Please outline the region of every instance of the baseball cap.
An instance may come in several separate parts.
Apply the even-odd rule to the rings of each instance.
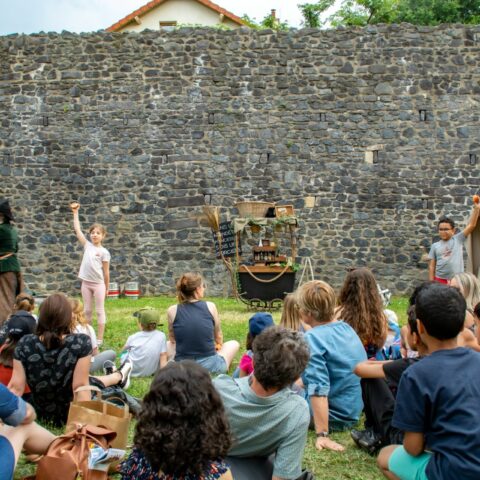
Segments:
[[[140,323],[145,326],[153,323],[158,324],[160,320],[160,316],[159,312],[155,309],[151,307],[145,307],[134,313],[133,316],[137,318]]]
[[[263,312],[256,312],[249,320],[249,331],[251,335],[255,336],[261,333],[266,328],[274,325],[273,319],[270,313]]]
[[[36,323],[35,318],[31,315],[18,314],[14,314],[8,319],[7,324],[6,333],[7,337],[13,338],[18,340],[19,339],[26,335],[35,333],[36,327]]]

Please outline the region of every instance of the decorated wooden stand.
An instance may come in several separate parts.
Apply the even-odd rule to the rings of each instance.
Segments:
[[[234,294],[237,299],[245,303],[252,309],[265,310],[280,308],[286,294],[294,290],[296,266],[294,262],[297,252],[297,233],[298,223],[291,206],[274,207],[278,216],[272,217],[264,217],[269,207],[273,209],[273,205],[266,202],[243,202],[236,205],[243,216],[237,217],[230,222],[218,222],[218,207],[205,206],[205,212],[210,225],[213,231],[217,258],[221,258],[230,274]],[[251,247],[251,257],[242,256],[242,239],[248,241]],[[245,208],[245,204],[260,204],[261,210],[249,210]],[[261,235],[271,237],[263,239]],[[288,243],[288,250],[284,247]],[[281,251],[283,246],[285,251]]]

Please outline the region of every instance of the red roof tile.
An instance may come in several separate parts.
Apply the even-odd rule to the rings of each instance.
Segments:
[[[134,20],[136,16],[141,16],[152,10],[159,5],[169,0],[153,0],[133,12],[106,29],[106,31],[113,32],[118,31]],[[223,15],[239,25],[245,25],[244,21],[239,17],[209,0],[194,0],[213,10]]]

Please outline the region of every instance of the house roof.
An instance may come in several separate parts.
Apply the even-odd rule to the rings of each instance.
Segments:
[[[106,29],[106,31],[113,32],[118,31],[135,19],[135,17],[144,15],[168,0],[153,0],[134,11]],[[245,25],[245,22],[239,17],[209,0],[194,0],[215,11],[236,23],[240,25]]]

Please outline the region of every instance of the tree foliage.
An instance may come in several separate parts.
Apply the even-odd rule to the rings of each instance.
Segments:
[[[480,0],[343,0],[338,10],[325,21],[320,20],[320,15],[334,3],[329,0],[320,0],[315,3],[298,5],[304,18],[304,25],[318,27],[329,21],[334,26],[364,26],[369,24],[386,23],[397,23],[406,22],[418,25],[436,25],[444,23],[480,24]]]
[[[324,21],[320,20],[320,14],[322,13],[332,6],[335,2],[335,0],[321,0],[314,4],[309,4],[307,3],[298,5],[304,19],[302,24],[306,27],[314,28],[319,27],[323,25]]]
[[[271,14],[268,15],[259,23],[254,19],[251,18],[246,14],[241,17],[248,27],[259,30],[264,29],[271,29],[277,31],[283,31],[289,29],[288,21],[283,22],[278,19]]]

